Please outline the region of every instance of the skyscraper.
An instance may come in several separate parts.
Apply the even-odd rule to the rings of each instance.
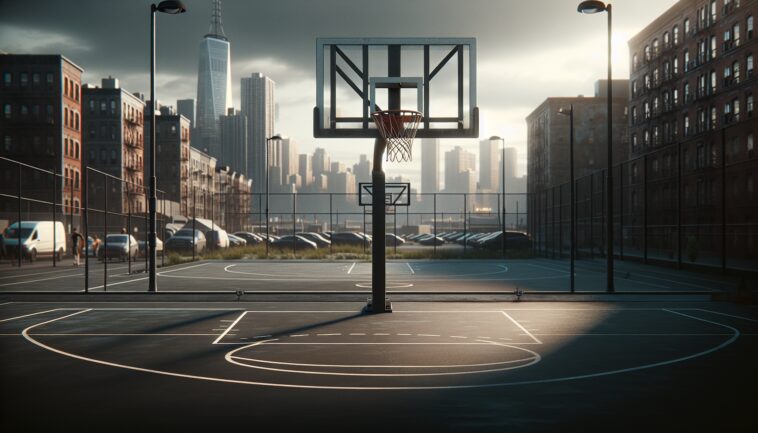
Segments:
[[[230,53],[230,44],[224,33],[221,20],[221,0],[214,0],[212,18],[209,33],[204,36],[199,48],[199,63],[197,87],[197,93],[196,126],[197,138],[194,146],[205,151],[215,158],[221,158],[221,153],[218,126],[219,116],[224,115],[232,105]]]
[[[281,141],[281,155],[282,177],[282,184],[288,184],[290,176],[298,173],[298,162],[299,164],[296,142],[291,138],[284,137]]]
[[[226,115],[220,117],[220,135],[221,151],[222,155],[219,161],[219,166],[228,166],[234,171],[240,173],[247,173],[248,131],[246,117],[238,111],[230,108]]]
[[[421,170],[421,193],[435,193],[439,192],[439,139],[422,139],[421,142],[422,149]]]
[[[503,139],[497,136],[493,136],[480,142],[479,163],[480,167],[479,174],[479,189],[482,191],[496,191],[499,187],[498,183],[499,177],[500,149],[503,144]]]
[[[249,77],[241,78],[241,110],[248,120],[248,171],[246,175],[253,180],[253,187],[256,192],[262,192],[265,188],[265,175],[266,165],[265,161],[267,138],[272,136],[274,132],[275,106],[274,94],[275,90],[275,82],[261,73],[254,73]],[[269,166],[271,159],[271,155],[269,155]]]
[[[454,149],[445,153],[445,191],[451,193],[471,192],[471,186],[474,182],[472,178],[475,167],[475,155],[457,145]]]

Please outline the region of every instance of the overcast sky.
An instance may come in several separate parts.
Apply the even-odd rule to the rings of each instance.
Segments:
[[[276,130],[297,140],[300,153],[311,153],[315,147],[326,147],[333,158],[352,166],[360,153],[371,154],[371,140],[317,140],[312,137],[312,109],[315,104],[315,37],[445,37],[476,37],[478,41],[478,95],[481,118],[481,137],[504,136],[506,144],[519,148],[519,170],[525,174],[526,142],[525,117],[544,99],[551,96],[593,95],[594,81],[605,76],[605,16],[584,16],[576,13],[576,0],[224,0],[222,5],[223,27],[231,43],[234,106],[239,107],[239,79],[253,72],[263,72],[277,83],[278,120]],[[101,77],[111,75],[118,78],[125,89],[147,93],[149,60],[149,2],[140,0],[0,0],[0,50],[12,53],[63,54],[85,69],[83,81],[98,84]],[[189,12],[178,16],[159,15],[157,95],[160,102],[174,106],[176,99],[196,97],[198,44],[210,26],[211,0],[184,0]],[[673,0],[619,0],[614,3],[614,78],[629,77],[627,40],[677,1]],[[419,158],[409,165],[387,164],[388,175],[404,174],[416,183],[419,178]],[[477,140],[442,140],[442,151],[459,144],[477,153]]]

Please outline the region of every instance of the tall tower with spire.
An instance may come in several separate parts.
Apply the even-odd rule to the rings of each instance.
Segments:
[[[199,62],[197,86],[197,100],[195,134],[194,146],[209,153],[213,157],[220,158],[222,153],[220,148],[219,127],[219,116],[226,114],[228,108],[233,107],[232,99],[231,78],[230,43],[223,30],[221,16],[221,0],[213,0],[212,15],[210,29],[201,42],[199,49]]]

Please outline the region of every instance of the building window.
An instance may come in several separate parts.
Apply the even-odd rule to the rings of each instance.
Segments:
[[[752,158],[754,153],[754,137],[753,133],[749,133],[747,136],[746,141],[746,148],[748,156]]]
[[[75,117],[75,130],[77,130],[78,131],[80,127],[80,120],[79,113],[77,112],[74,113]]]
[[[650,109],[650,105],[648,101],[645,101],[643,104],[643,109],[644,119],[648,120],[651,116]]]
[[[752,39],[753,35],[754,25],[754,20],[752,15],[751,15],[747,17],[746,24],[747,37],[748,39]]]
[[[753,55],[749,53],[746,57],[746,74],[748,78],[752,77],[753,73],[754,63]]]
[[[738,98],[734,98],[732,102],[732,111],[735,121],[739,121],[740,119],[740,101]]]
[[[688,136],[690,132],[690,128],[689,117],[686,113],[683,118],[684,134],[686,136]]]
[[[80,84],[76,83],[74,85],[74,96],[76,101],[79,101],[80,89],[79,85]]]
[[[11,104],[6,103],[5,105],[4,103],[4,117],[7,119],[11,119],[12,117],[12,109]]]
[[[683,23],[683,30],[685,34],[689,34],[690,32],[690,22],[689,18],[686,18]]]
[[[714,23],[717,19],[717,9],[716,0],[712,0],[710,4],[711,22],[712,23]]]
[[[689,52],[688,50],[684,50],[684,59],[683,57],[684,65],[684,70],[685,72],[689,70],[690,57]]]
[[[110,101],[110,114],[115,114],[116,110],[116,104],[114,100],[112,98]]]
[[[644,130],[643,131],[643,143],[645,147],[648,147],[650,144],[650,134],[648,130],[646,129]]]
[[[39,73],[36,72],[32,74],[32,82],[34,86],[39,86],[41,81],[41,78]]]
[[[101,100],[100,105],[100,111],[101,113],[105,113],[107,109],[107,104],[105,100]]]
[[[20,84],[23,88],[24,87],[28,86],[29,81],[29,77],[27,72],[21,72],[20,75]]]
[[[732,63],[732,73],[733,79],[735,83],[739,83],[740,79],[740,64],[738,60],[737,60]]]
[[[635,106],[633,106],[631,111],[631,115],[632,125],[635,125],[637,122],[637,107]]]
[[[638,149],[638,141],[636,133],[634,133],[631,135],[632,147],[633,151],[637,151]]]
[[[20,114],[25,117],[28,116],[28,107],[26,104],[22,104],[20,107]]]
[[[115,149],[114,148],[111,152],[111,163],[114,164],[117,162],[117,154]]]
[[[639,64],[639,62],[638,55],[635,53],[632,58],[633,70],[635,70],[638,68]]]
[[[740,28],[739,24],[735,24],[732,29],[732,36],[734,43],[735,47],[740,45]]]
[[[710,39],[710,58],[713,59],[717,57],[717,41],[716,36],[711,36]]]
[[[657,57],[657,56],[659,53],[659,43],[658,39],[654,39],[652,43],[652,55]]]
[[[750,118],[753,114],[753,110],[754,106],[753,102],[754,102],[752,93],[748,93],[746,96],[746,104],[747,114]]]
[[[632,80],[632,97],[636,97],[638,92],[638,84],[636,80]]]
[[[13,76],[11,72],[4,72],[3,75],[4,86],[8,86],[12,85],[12,78]]]
[[[712,94],[716,92],[717,90],[717,75],[716,71],[711,71],[710,74],[710,88]]]
[[[68,77],[65,77],[64,75],[64,94],[67,95],[68,95],[68,91],[69,85]]]
[[[670,45],[670,35],[668,31],[667,31],[663,33],[663,38],[664,48],[668,48]]]
[[[54,81],[54,77],[52,72],[48,72],[47,74],[46,72],[46,82],[48,86],[52,86]]]
[[[678,57],[676,56],[674,56],[672,60],[672,69],[674,76],[678,75],[679,73],[679,66]]]
[[[717,126],[717,109],[714,105],[712,108],[711,106],[710,113],[711,129],[715,129]]]
[[[80,157],[80,144],[77,140],[75,143],[75,159],[79,159]]]
[[[4,138],[4,151],[10,153],[12,148],[12,137],[8,135],[5,135]]]
[[[69,155],[69,142],[68,137],[64,137],[64,155],[67,156]]]
[[[674,45],[678,45],[679,43],[679,29],[678,25],[675,25],[673,28],[672,32],[673,36],[673,43]]]
[[[645,45],[644,50],[644,58],[646,62],[651,60],[651,50],[649,45]]]
[[[90,99],[89,102],[89,112],[90,114],[94,114],[95,110],[95,101],[92,99]]]

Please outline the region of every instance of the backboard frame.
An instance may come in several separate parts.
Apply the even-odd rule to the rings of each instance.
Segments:
[[[410,200],[411,184],[408,182],[390,182],[385,184],[385,197],[389,196],[390,198],[389,203],[385,198],[385,206],[410,206]],[[361,182],[359,185],[359,206],[372,206],[373,184],[372,182]],[[393,199],[391,194],[395,193],[391,190],[399,190],[397,197]],[[364,190],[366,195],[368,195],[368,201],[364,201]]]
[[[423,48],[423,77],[400,77],[396,78],[421,79],[421,85],[418,89],[420,111],[424,114],[415,138],[477,138],[479,134],[479,115],[477,103],[477,59],[476,38],[316,38],[316,83],[317,87],[316,104],[313,111],[313,138],[380,138],[379,131],[374,127],[370,114],[378,109],[372,100],[370,82],[373,77],[369,76],[369,48],[377,46],[386,46],[391,57],[392,48],[419,47]],[[450,63],[450,67],[457,66],[457,115],[452,117],[430,117],[430,85],[437,74]],[[338,77],[346,84],[363,100],[362,117],[338,117],[336,103],[336,87]],[[448,54],[436,65],[431,63],[430,48],[439,46],[452,47]],[[339,47],[362,48],[360,67]],[[357,85],[337,63],[338,56],[361,81]],[[329,97],[328,112],[325,97],[326,73],[329,81]],[[455,123],[458,127],[434,128],[434,123]],[[361,126],[354,128],[340,128],[339,123],[355,123]],[[468,81],[464,83],[464,66],[468,66]],[[327,49],[329,54],[329,72],[325,70]],[[468,98],[464,97],[464,86],[468,88]],[[468,113],[464,113],[464,106],[468,107]],[[390,106],[381,109],[398,109]],[[465,53],[468,57],[468,62],[464,61]],[[401,70],[399,63],[395,69]],[[398,88],[404,80],[399,80]],[[325,120],[327,113],[330,121]]]

